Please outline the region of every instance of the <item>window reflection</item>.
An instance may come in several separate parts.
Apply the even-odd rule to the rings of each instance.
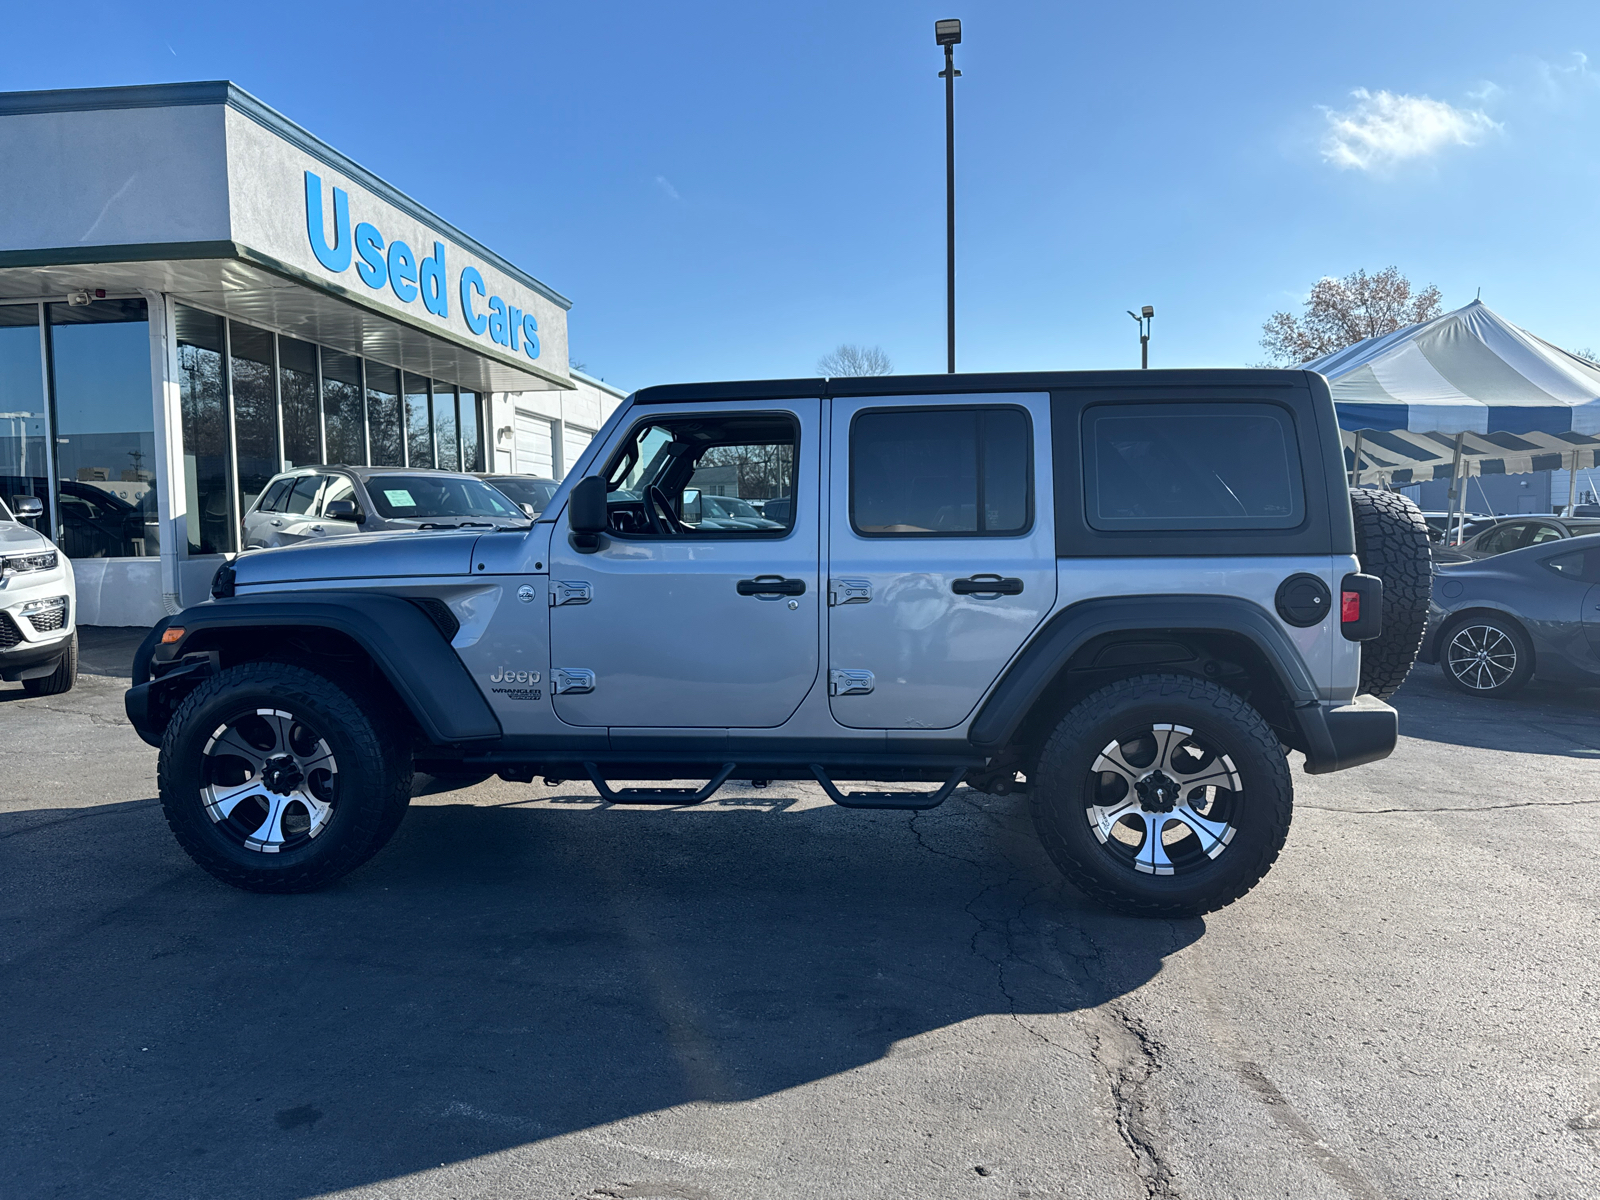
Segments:
[[[462,390],[459,394],[458,408],[460,416],[460,428],[462,469],[470,471],[484,471],[477,393]]]
[[[133,557],[159,554],[159,535],[149,334],[144,300],[99,300],[87,306],[48,305],[55,414],[55,448],[59,491],[56,540],[69,557]]]
[[[273,376],[273,338],[271,334],[232,321],[229,326],[233,401],[240,513],[248,510],[272,476],[278,472],[281,459],[278,448],[277,410]]]
[[[180,388],[188,550],[192,554],[224,553],[235,549],[234,523],[230,517],[229,462],[223,327],[222,318],[178,304],[175,315]]]
[[[8,500],[20,496],[36,496],[45,506],[45,517],[36,523],[41,532],[48,533],[53,527],[53,503],[49,494],[45,408],[40,348],[39,308],[36,304],[0,306],[0,495]]]
[[[366,365],[368,431],[373,465],[403,466],[401,396],[399,388],[399,373],[396,369],[368,361]]]
[[[321,351],[323,386],[323,412],[328,462],[350,465],[366,465],[366,457],[360,358],[323,347]]]
[[[443,470],[460,470],[455,388],[437,381],[433,385],[433,410],[435,435],[436,465]]]
[[[427,380],[406,373],[404,377],[407,435],[407,466],[432,468],[435,464],[433,442],[433,433]]]
[[[279,376],[282,406],[285,468],[322,463],[320,406],[317,376],[317,346],[280,335],[278,339],[280,369]]]

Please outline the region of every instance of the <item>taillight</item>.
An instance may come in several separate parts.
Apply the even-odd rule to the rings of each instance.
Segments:
[[[1354,591],[1341,591],[1341,623],[1348,624],[1359,622],[1361,618],[1361,597],[1359,593]]]

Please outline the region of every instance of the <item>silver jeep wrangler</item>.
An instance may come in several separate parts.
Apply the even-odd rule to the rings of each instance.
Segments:
[[[675,385],[638,391],[616,412],[530,529],[367,536],[245,554],[218,571],[211,601],[185,610],[154,631],[139,654],[126,711],[143,738],[160,749],[160,792],[171,829],[201,867],[239,888],[280,893],[326,886],[377,853],[402,821],[416,770],[458,781],[587,779],[612,804],[701,803],[728,780],[813,779],[839,806],[931,809],[962,783],[993,794],[1026,790],[1043,844],[1071,882],[1108,905],[1142,915],[1196,914],[1231,903],[1261,879],[1283,847],[1292,814],[1291,749],[1317,774],[1384,758],[1397,742],[1392,696],[1415,659],[1429,596],[1428,528],[1400,496],[1350,490],[1327,382],[1303,371],[1224,370],[930,376]],[[613,787],[648,780],[693,781],[694,787]]]

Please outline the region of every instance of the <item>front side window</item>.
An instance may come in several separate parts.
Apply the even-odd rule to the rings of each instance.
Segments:
[[[318,515],[326,514],[329,505],[333,502],[339,500],[356,500],[353,481],[347,477],[333,475],[324,491],[317,509]]]
[[[1016,536],[1031,526],[1031,429],[1025,410],[1007,406],[988,407],[867,410],[855,416],[850,435],[850,510],[853,529],[866,536]]]
[[[284,511],[294,515],[304,515],[310,513],[324,477],[316,474],[309,474],[296,479],[288,498]]]
[[[789,414],[739,414],[724,416],[689,415],[665,417],[636,427],[606,471],[610,529],[622,535],[674,538],[735,538],[784,536],[793,526],[797,424]]]
[[[1100,404],[1085,410],[1082,438],[1086,511],[1090,527],[1103,530],[1231,530],[1296,527],[1306,516],[1299,451],[1292,414],[1284,408],[1268,403]]]

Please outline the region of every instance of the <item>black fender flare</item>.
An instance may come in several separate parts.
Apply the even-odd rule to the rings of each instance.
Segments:
[[[150,711],[146,696],[136,705],[134,693],[160,687],[162,666],[205,649],[205,634],[228,629],[259,630],[265,640],[275,628],[322,628],[347,636],[365,651],[416,720],[429,741],[440,745],[500,738],[503,732],[494,712],[439,627],[419,606],[404,598],[385,593],[328,591],[309,594],[302,592],[220,600],[191,607],[166,620],[161,628],[180,627],[184,635],[173,644],[160,644],[155,630],[135,660],[134,686],[128,694],[128,714]],[[142,736],[148,732],[134,721]]]
[[[1064,608],[1044,624],[1008,668],[969,727],[968,740],[979,749],[993,754],[1005,746],[1052,682],[1080,648],[1097,636],[1132,631],[1191,633],[1221,632],[1245,637],[1263,654],[1295,710],[1319,701],[1315,681],[1300,654],[1279,624],[1262,607],[1242,598],[1184,594],[1092,598]]]

